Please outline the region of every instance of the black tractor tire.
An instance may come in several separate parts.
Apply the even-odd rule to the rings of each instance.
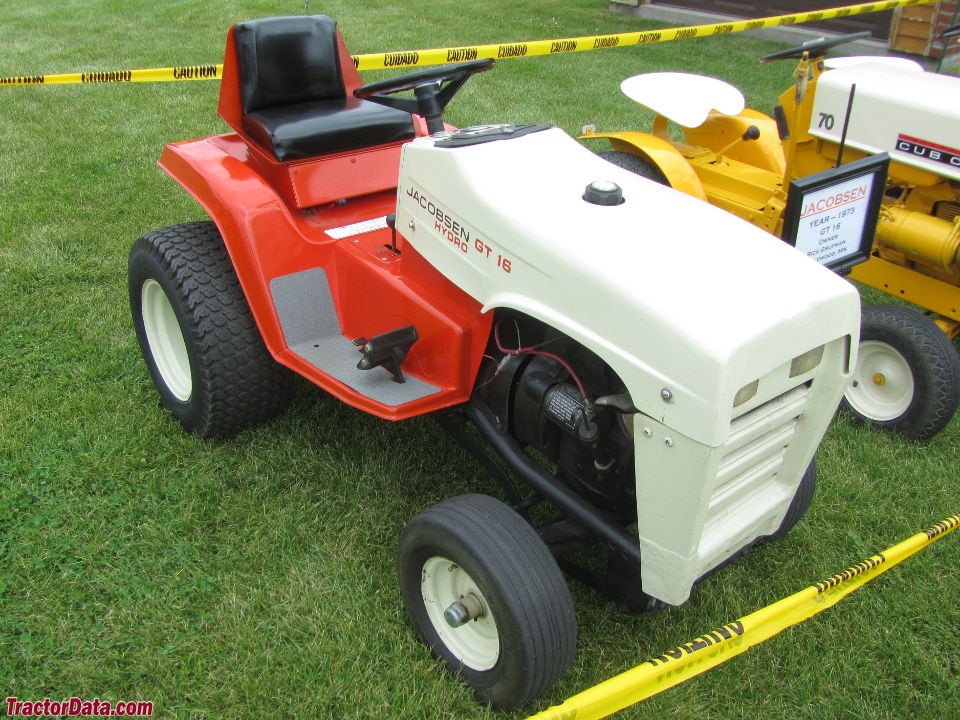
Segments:
[[[804,473],[789,507],[779,527],[770,537],[776,539],[784,536],[796,525],[809,509],[816,491],[816,458],[813,458]]]
[[[619,167],[663,185],[669,186],[667,179],[658,167],[644,157],[621,151],[600,151],[598,156]]]
[[[945,427],[954,415],[960,402],[960,357],[947,337],[930,318],[911,308],[889,305],[876,305],[863,308],[858,364],[851,385],[846,391],[841,406],[850,412],[856,422],[868,422],[878,428],[896,433],[913,440],[925,441],[931,439]]]
[[[157,230],[140,237],[131,248],[128,265],[128,281],[131,311],[140,349],[162,401],[187,431],[199,437],[228,436],[268,420],[286,407],[292,391],[292,373],[273,359],[263,342],[215,223],[207,221],[186,223]]]
[[[508,506],[486,495],[461,495],[431,507],[410,521],[401,535],[398,552],[398,568],[401,591],[409,618],[418,636],[447,667],[472,688],[480,700],[502,709],[524,704],[544,694],[570,667],[576,648],[576,619],[568,588],[554,558],[533,528]],[[444,620],[443,612],[460,598],[470,598],[483,611],[455,628]]]

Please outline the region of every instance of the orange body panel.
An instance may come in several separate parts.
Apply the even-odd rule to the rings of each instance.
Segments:
[[[402,254],[383,252],[383,246],[391,242],[391,231],[385,228],[336,240],[325,230],[385,216],[395,210],[398,167],[375,164],[365,168],[371,188],[390,187],[346,200],[300,209],[289,206],[283,195],[256,170],[245,141],[233,133],[166,146],[159,164],[203,206],[219,228],[256,321],[267,346],[277,360],[353,406],[386,419],[404,419],[468,400],[490,330],[491,317],[481,313],[480,304],[456,287],[398,238]],[[306,362],[287,347],[269,288],[274,278],[318,267],[325,269],[341,327],[346,338],[369,337],[410,324],[415,326],[421,339],[413,345],[402,366],[403,371],[439,387],[440,392],[403,405],[390,406],[371,400]],[[318,173],[331,193],[340,183],[337,175]],[[325,158],[297,163],[325,163]],[[380,367],[369,372],[387,372]]]
[[[451,283],[397,235],[398,253],[389,247],[394,236],[388,227],[337,238],[325,231],[383,217],[395,211],[397,182],[403,141],[289,162],[278,162],[269,150],[261,147],[244,132],[233,27],[227,39],[218,113],[234,132],[166,146],[159,164],[202,205],[219,229],[264,342],[274,358],[352,406],[383,418],[397,420],[468,401],[490,332],[492,317],[482,313],[480,304]],[[372,399],[325,373],[289,349],[269,285],[274,279],[316,268],[323,268],[342,335],[349,340],[376,335],[413,324],[419,336],[402,362],[402,372],[438,387],[440,391],[393,407]],[[362,83],[339,33],[337,39],[343,84],[348,95]],[[426,121],[413,115],[416,136],[426,135]],[[388,372],[377,366],[367,372]]]

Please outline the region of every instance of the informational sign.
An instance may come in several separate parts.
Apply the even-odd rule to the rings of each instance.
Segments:
[[[876,179],[873,174],[867,174],[804,196],[795,244],[796,248],[822,264],[848,258],[859,250],[873,185]]]
[[[876,226],[889,160],[885,152],[794,181],[790,187],[784,221],[783,240],[834,271],[843,272],[868,259]]]

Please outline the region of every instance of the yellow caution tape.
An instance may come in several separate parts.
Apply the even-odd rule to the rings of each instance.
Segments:
[[[802,23],[894,9],[913,5],[928,4],[934,0],[888,0],[843,7],[739,21],[658,30],[596,36],[535,41],[358,55],[353,57],[356,68],[360,71],[385,68],[444,64],[482,58],[505,59],[621,47],[707,36],[785,25]]]
[[[176,67],[80,73],[55,74],[49,75],[0,77],[0,86],[71,84],[106,83],[153,82],[221,79],[223,65],[199,65]]]
[[[936,0],[887,0],[856,5],[748,20],[657,30],[595,36],[508,43],[355,55],[351,58],[359,71],[388,68],[447,64],[482,58],[506,59],[621,47],[730,33],[784,25],[798,24],[931,3]],[[222,65],[196,65],[181,67],[30,76],[0,77],[0,86],[129,82],[152,82],[221,79]]]
[[[847,595],[908,557],[960,527],[960,514],[954,516],[846,570],[773,604],[677,647],[630,670],[568,699],[563,703],[531,716],[526,720],[595,720],[602,718],[696,676],[830,607]]]

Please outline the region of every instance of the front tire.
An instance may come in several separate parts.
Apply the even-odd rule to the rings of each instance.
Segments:
[[[576,621],[568,588],[549,550],[530,525],[505,504],[485,495],[463,495],[444,501],[413,518],[404,530],[399,543],[398,564],[401,592],[416,634],[447,667],[473,688],[480,700],[504,709],[527,703],[547,691],[569,669],[576,647]],[[446,617],[462,613],[455,628]]]
[[[285,407],[291,394],[292,373],[274,361],[263,342],[217,228],[212,222],[192,222],[161,229],[139,238],[131,249],[128,265],[129,294],[133,320],[140,348],[162,402],[188,431],[199,437],[227,436],[271,418]]]
[[[809,509],[816,491],[816,458],[813,458],[804,473],[789,507],[779,527],[770,537],[776,539],[784,536],[796,525]]]
[[[933,437],[944,428],[954,415],[960,402],[960,360],[951,343],[930,318],[910,308],[887,305],[876,305],[863,308],[858,362],[851,385],[845,393],[842,405],[860,422],[868,422],[876,427],[898,433],[910,439],[925,441]]]

